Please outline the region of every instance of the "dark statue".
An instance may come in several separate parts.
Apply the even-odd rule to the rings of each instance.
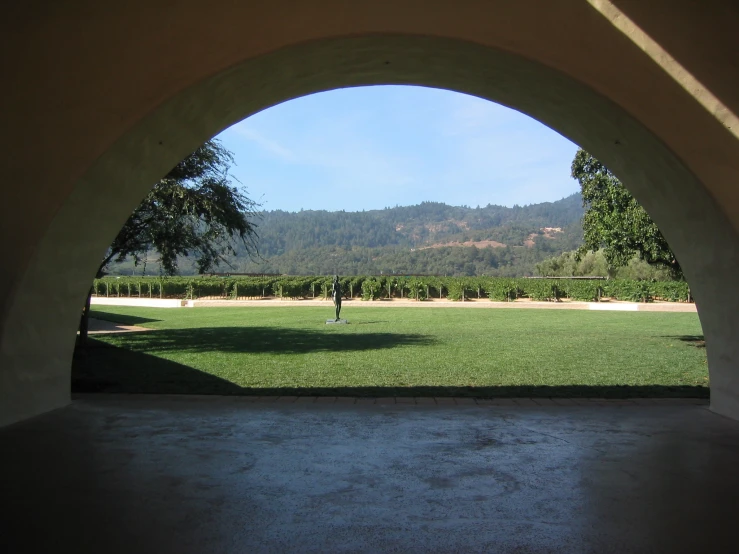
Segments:
[[[335,275],[333,280],[331,292],[333,301],[335,308],[335,312],[336,316],[335,320],[338,322],[340,319],[340,315],[342,298],[342,294],[341,285],[339,281],[339,276]]]

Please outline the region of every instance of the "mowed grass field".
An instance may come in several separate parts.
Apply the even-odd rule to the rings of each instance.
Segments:
[[[291,395],[299,394],[380,396],[586,396],[590,397],[669,396],[708,397],[707,365],[697,313],[633,313],[568,310],[429,308],[343,308],[350,325],[325,325],[333,310],[327,307],[269,307],[164,309],[102,306],[92,311],[92,317],[151,328],[150,332],[98,335],[74,353],[73,390],[116,392]]]

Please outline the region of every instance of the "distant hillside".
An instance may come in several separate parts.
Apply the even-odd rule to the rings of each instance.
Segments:
[[[231,260],[234,272],[251,273],[322,274],[345,274],[416,273],[451,275],[472,275],[479,274],[509,276],[533,275],[538,262],[578,247],[582,242],[581,219],[583,212],[580,194],[574,194],[556,202],[509,207],[491,205],[476,208],[449,206],[443,203],[425,202],[418,205],[357,212],[335,212],[307,210],[298,212],[272,211],[262,213],[258,225],[260,259],[250,260],[242,254]],[[192,265],[186,258],[181,264],[181,274],[194,273]],[[133,269],[128,262],[119,267],[121,274],[131,274]],[[146,273],[157,273],[156,264],[150,264]]]
[[[456,207],[434,202],[424,202],[419,205],[358,212],[301,211],[297,212],[272,211],[263,213],[259,222],[260,252],[266,258],[297,250],[333,246],[347,249],[356,247],[377,248],[391,246],[414,248],[438,244],[472,241],[494,241],[509,245],[523,245],[528,236],[546,226],[564,228],[574,224],[578,225],[583,212],[580,195],[576,194],[559,201],[512,208],[490,205],[480,208]]]

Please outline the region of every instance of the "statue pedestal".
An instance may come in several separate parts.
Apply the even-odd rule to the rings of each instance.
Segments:
[[[346,320],[344,319],[337,319],[339,320],[333,319],[328,319],[327,321],[326,319],[326,324],[346,324],[350,323]]]

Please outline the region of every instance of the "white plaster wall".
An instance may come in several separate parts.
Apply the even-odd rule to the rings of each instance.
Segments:
[[[91,305],[127,306],[148,307],[167,308],[176,308],[188,306],[191,301],[175,299],[142,298],[126,297],[93,297],[91,300]]]

